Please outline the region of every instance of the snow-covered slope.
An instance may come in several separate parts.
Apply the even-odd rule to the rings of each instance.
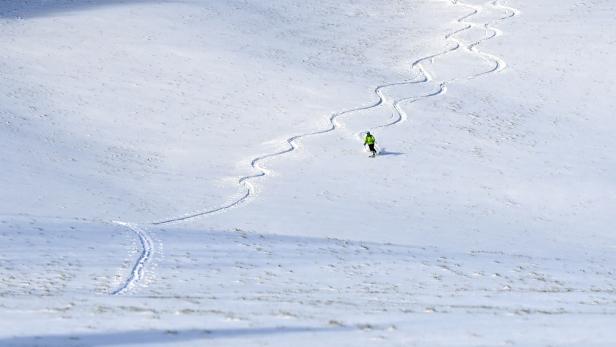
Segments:
[[[3,88],[2,101],[7,127],[2,130],[2,156],[12,170],[1,178],[10,189],[0,208],[6,212],[123,219],[146,221],[220,203],[237,192],[236,177],[250,173],[249,159],[277,148],[285,134],[325,128],[327,113],[368,101],[374,84],[406,77],[406,61],[412,52],[431,51],[442,42],[430,43],[445,28],[443,23],[424,20],[418,12],[428,4],[387,5],[326,2],[320,5],[298,2],[117,2],[99,7],[86,1],[17,6],[20,10],[4,12],[2,35]],[[427,23],[424,30],[434,36],[425,36],[415,31],[414,19]]]
[[[613,85],[615,5],[607,1],[406,1],[127,1],[0,1],[0,334],[0,346],[238,345],[419,346],[612,346],[616,341],[612,328],[616,312],[615,239],[611,231],[616,195]],[[376,135],[382,155],[370,160],[362,149],[361,134],[368,129]]]

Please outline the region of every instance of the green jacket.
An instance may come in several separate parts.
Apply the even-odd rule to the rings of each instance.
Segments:
[[[374,136],[372,135],[366,135],[364,145],[369,144],[367,145],[374,144],[375,144],[376,141]]]

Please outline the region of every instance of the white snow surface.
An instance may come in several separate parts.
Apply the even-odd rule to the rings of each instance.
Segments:
[[[616,2],[605,0],[410,1],[187,0],[0,0],[0,346],[616,346],[616,237],[613,232],[616,197],[616,109],[614,81]],[[363,150],[361,136],[368,130],[374,133],[381,153],[373,159]]]

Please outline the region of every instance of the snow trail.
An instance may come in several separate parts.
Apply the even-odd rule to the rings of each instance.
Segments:
[[[113,223],[127,228],[136,234],[138,238],[142,249],[130,272],[130,274],[124,282],[117,288],[111,292],[111,295],[116,295],[125,294],[130,289],[139,281],[143,279],[145,271],[145,267],[147,263],[151,258],[153,254],[153,243],[146,231],[133,224],[119,221],[114,221]]]
[[[445,39],[454,42],[455,46],[445,52],[438,54],[422,58],[411,65],[414,70],[416,67],[425,78],[423,81],[410,83],[427,83],[433,81],[433,77],[421,66],[421,62],[426,61],[463,48],[470,53],[478,55],[484,60],[494,64],[494,67],[486,71],[460,78],[456,78],[440,82],[438,90],[428,94],[403,98],[393,102],[392,106],[395,112],[394,119],[387,123],[370,128],[370,130],[374,130],[389,127],[405,121],[408,117],[406,113],[401,107],[402,103],[410,104],[421,100],[446,94],[448,85],[462,79],[469,80],[475,79],[482,76],[503,71],[507,65],[503,59],[495,55],[481,51],[477,48],[481,43],[502,35],[502,31],[493,27],[496,23],[516,16],[520,12],[515,9],[500,4],[499,0],[491,2],[492,6],[506,11],[507,15],[491,21],[482,25],[486,31],[486,36],[465,46],[461,41],[455,37],[457,35],[479,25],[468,20],[484,9],[484,6],[469,5],[458,0],[451,0],[453,5],[459,5],[471,9],[471,12],[457,19],[457,23],[465,25],[461,28],[453,31],[445,35]],[[363,131],[355,134],[361,141],[365,132],[364,133]]]
[[[303,138],[332,132],[341,127],[340,123],[336,119],[350,113],[371,109],[379,106],[384,103],[385,98],[382,93],[382,89],[392,86],[408,84],[413,82],[404,81],[385,84],[376,87],[374,91],[378,99],[373,103],[369,105],[350,109],[330,115],[328,119],[329,125],[327,128],[315,131],[292,136],[285,140],[285,144],[288,148],[275,152],[261,155],[252,159],[250,163],[251,167],[259,172],[254,174],[243,176],[238,179],[238,184],[245,186],[245,192],[237,199],[227,204],[209,210],[193,213],[178,217],[163,220],[151,223],[154,225],[158,225],[181,221],[219,212],[234,207],[245,201],[256,193],[254,186],[250,181],[256,178],[262,177],[267,175],[269,171],[259,164],[268,159],[289,153],[297,149],[297,141]]]
[[[454,41],[454,45],[440,52],[422,57],[411,63],[410,72],[412,79],[379,85],[374,90],[377,100],[368,105],[349,109],[330,115],[328,119],[329,124],[327,128],[292,136],[285,140],[285,148],[278,151],[257,156],[250,161],[250,166],[256,173],[240,177],[237,181],[239,185],[244,187],[244,192],[237,198],[230,202],[212,209],[190,213],[181,216],[159,220],[152,223],[154,225],[173,223],[220,212],[237,206],[255,195],[255,188],[251,181],[257,178],[267,176],[270,171],[261,165],[266,160],[289,153],[297,149],[297,141],[307,137],[325,134],[336,130],[342,127],[337,118],[356,112],[373,109],[387,102],[383,90],[389,87],[432,82],[433,78],[427,70],[423,67],[422,63],[430,61],[460,49],[462,45],[460,41],[452,37],[457,34],[471,28],[476,24],[464,22],[470,17],[476,14],[480,11],[473,8],[473,12],[465,15],[458,19],[458,23],[465,24],[464,28],[456,30],[445,35],[445,39]],[[405,113],[399,106],[404,102],[415,102],[427,98],[444,94],[447,90],[447,84],[454,81],[445,81],[440,83],[437,91],[423,95],[415,95],[395,101],[393,105],[397,115],[394,120],[371,129],[383,128],[403,122],[407,117]],[[493,29],[493,34],[466,47],[469,51],[473,51],[484,57],[488,57],[497,61],[497,68],[492,70],[470,78],[475,78],[494,71],[503,65],[498,57],[476,50],[476,46],[482,42],[496,36],[497,32]],[[452,4],[472,7],[456,0],[452,0]],[[355,135],[360,138],[363,132]],[[485,24],[486,28],[490,28],[490,24]]]

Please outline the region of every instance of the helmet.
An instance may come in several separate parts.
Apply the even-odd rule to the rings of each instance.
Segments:
[[[367,130],[366,135],[370,135],[372,134],[368,131]]]

